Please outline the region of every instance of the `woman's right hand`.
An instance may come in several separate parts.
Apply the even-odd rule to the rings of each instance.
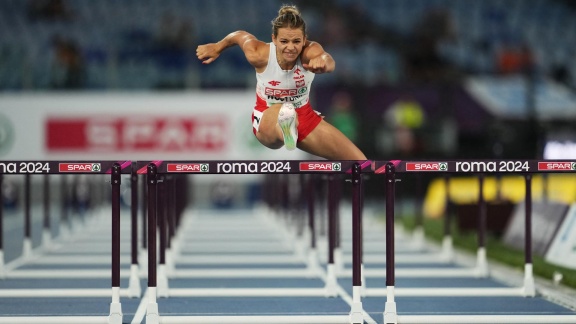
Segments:
[[[220,51],[220,46],[216,43],[210,43],[203,45],[199,45],[196,50],[196,54],[199,60],[200,59],[201,60],[203,64],[209,64],[211,63],[219,57],[221,50]]]

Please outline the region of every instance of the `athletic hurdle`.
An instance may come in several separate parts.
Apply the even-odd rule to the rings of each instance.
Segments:
[[[576,323],[576,315],[398,315],[397,310],[395,296],[507,296],[513,295],[531,297],[536,294],[532,268],[532,215],[531,178],[533,173],[568,172],[575,172],[573,161],[554,161],[518,160],[514,161],[500,160],[460,161],[404,161],[397,160],[388,162],[375,161],[375,174],[385,174],[386,188],[386,254],[387,258],[386,269],[386,289],[367,289],[366,296],[387,296],[383,316],[384,324],[412,323]],[[479,223],[481,229],[485,224],[485,210],[482,187],[484,174],[489,173],[498,174],[503,173],[520,174],[525,177],[526,190],[525,207],[525,250],[524,287],[505,289],[484,288],[422,289],[395,289],[394,238],[394,214],[396,173],[429,172],[475,174],[479,175],[480,208]],[[485,262],[486,253],[483,249],[483,234],[479,234],[479,241],[478,262]],[[568,167],[549,167],[554,163]]]
[[[477,217],[477,238],[478,245],[476,259],[476,264],[474,267],[454,268],[447,269],[431,267],[427,268],[423,267],[415,269],[395,269],[395,277],[410,278],[428,277],[439,278],[485,278],[489,276],[489,272],[486,254],[485,242],[486,230],[486,203],[484,197],[484,174],[478,174],[478,203],[480,207]],[[444,234],[441,250],[436,254],[432,254],[424,255],[420,254],[406,255],[401,256],[400,262],[405,263],[420,263],[437,262],[440,260],[449,262],[453,261],[453,250],[451,232],[451,217],[447,211],[443,228]],[[443,290],[446,296],[470,295],[476,295],[495,294],[501,296],[516,296],[520,294],[528,296],[534,296],[533,285],[528,285],[523,289],[497,288],[489,289],[471,290],[463,289]],[[418,248],[423,244],[422,219],[422,214],[417,215],[416,242]],[[387,274],[385,269],[367,269],[364,273],[366,277],[379,278],[385,278]],[[436,294],[441,294],[437,289],[417,289],[412,292],[419,296],[423,296],[429,293]],[[372,289],[370,295],[376,296],[385,294],[382,290]],[[446,190],[448,190],[450,179],[447,173],[445,175],[445,184]],[[447,191],[446,200],[447,207],[449,199]],[[345,272],[341,275],[350,275]],[[395,262],[399,262],[397,257]],[[405,293],[409,291],[403,290]]]
[[[108,316],[36,316],[32,317],[18,316],[8,316],[0,317],[0,323],[103,323],[118,324],[122,323],[122,310],[120,300],[120,195],[121,175],[131,171],[131,161],[126,161],[1,161],[0,174],[22,174],[26,176],[26,182],[29,187],[29,175],[70,174],[102,174],[110,176],[111,190],[112,243],[111,260],[111,279],[112,287],[111,291],[102,289],[1,289],[0,298],[47,297],[112,297]],[[4,274],[6,278],[16,277],[9,271]],[[30,230],[29,219],[25,224],[27,235]],[[0,242],[4,239],[0,236]]]
[[[166,323],[323,323],[364,323],[365,314],[362,308],[360,292],[361,284],[360,262],[361,250],[361,201],[362,172],[372,172],[372,161],[305,161],[286,160],[282,161],[166,161],[138,162],[138,173],[147,174],[148,218],[148,284],[146,314],[146,322],[151,324]],[[157,301],[159,284],[166,284],[163,250],[166,244],[165,239],[164,219],[157,219],[158,216],[163,217],[162,207],[158,203],[163,201],[158,182],[161,174],[187,174],[302,174],[306,173],[343,174],[351,175],[353,187],[353,247],[355,256],[353,262],[353,296],[351,302],[351,308],[348,315],[270,316],[161,316]],[[169,289],[164,297],[176,296],[326,296],[326,290],[301,288],[287,289],[233,289],[216,288],[207,290],[187,289]],[[160,227],[160,265],[157,273],[157,223]]]

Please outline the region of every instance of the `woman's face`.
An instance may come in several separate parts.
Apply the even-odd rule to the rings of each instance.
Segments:
[[[277,36],[272,35],[272,39],[276,47],[277,55],[279,62],[284,63],[291,63],[295,62],[302,51],[304,45],[306,40],[303,31],[300,29],[283,28],[279,28]]]

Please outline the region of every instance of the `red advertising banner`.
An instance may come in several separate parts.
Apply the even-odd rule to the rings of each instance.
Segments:
[[[172,152],[187,151],[218,152],[226,149],[229,141],[228,134],[228,127],[225,117],[217,115],[185,117],[180,118],[157,116],[144,119],[131,116],[103,117],[93,116],[75,118],[65,117],[49,117],[46,121],[45,129],[46,148],[48,152],[58,152],[67,151],[80,152],[84,151],[117,152]]]

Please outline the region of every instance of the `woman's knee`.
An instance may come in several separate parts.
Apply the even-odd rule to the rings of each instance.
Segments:
[[[273,142],[277,141],[277,134],[276,125],[268,122],[264,123],[261,123],[259,129],[258,127],[257,136],[260,141],[269,142]]]
[[[256,138],[258,139],[260,143],[268,148],[273,149],[278,149],[282,147],[284,143],[278,140],[275,136],[273,137],[259,131],[256,134]]]

